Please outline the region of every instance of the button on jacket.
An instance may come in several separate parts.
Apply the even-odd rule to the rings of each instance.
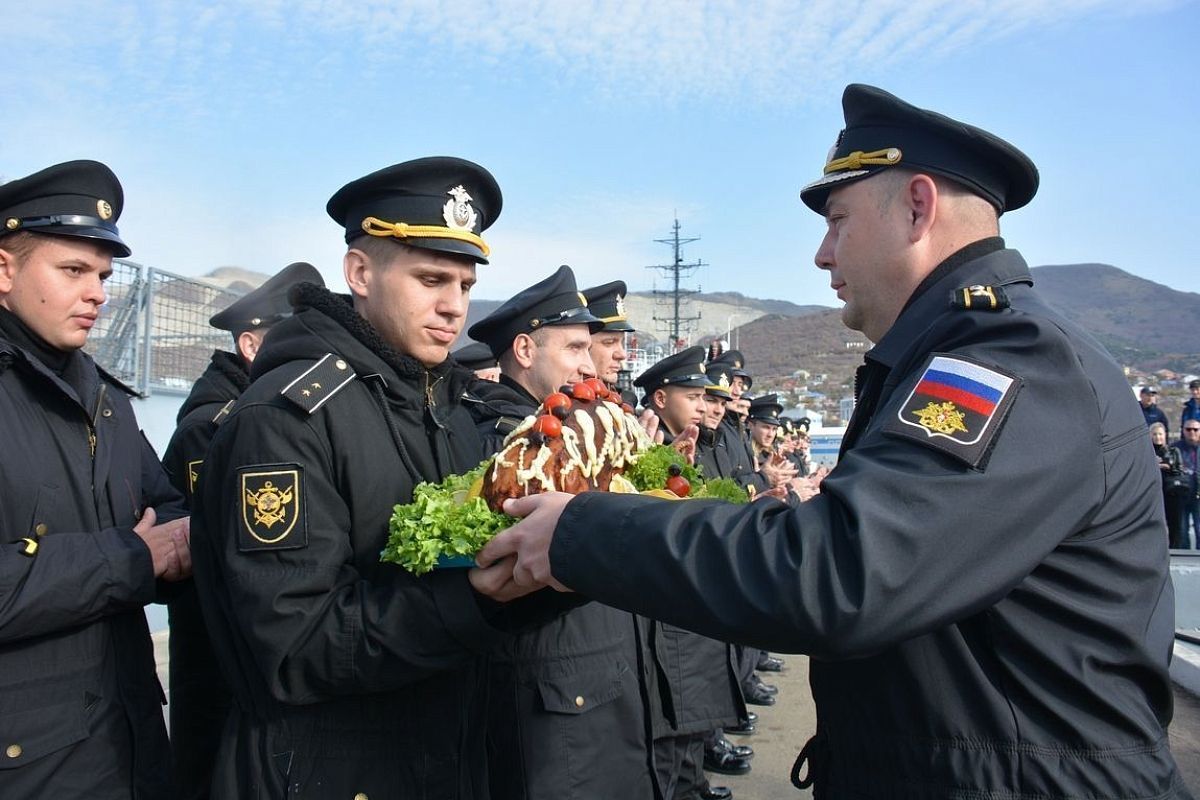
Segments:
[[[69,383],[24,348],[0,334],[0,662],[0,797],[86,798],[90,800],[168,798],[169,754],[153,651],[143,607],[157,598],[151,552],[132,530],[144,508],[153,506],[161,523],[187,515],[138,425],[123,387],[99,373],[86,353],[72,353]]]
[[[1172,699],[1167,667],[1173,639],[1173,607],[1158,473],[1138,407],[1119,368],[1100,346],[1040,300],[1023,259],[995,238],[949,260],[930,276],[866,360],[859,401],[837,466],[824,482],[819,496],[792,509],[775,503],[736,507],[707,502],[678,503],[592,494],[573,499],[560,520],[550,554],[554,576],[589,597],[721,637],[784,652],[809,652],[819,731],[803,763],[820,798],[1109,798],[1188,797],[1167,745]],[[933,354],[1014,376],[1009,403],[972,464],[950,454],[941,438],[895,432]],[[1004,287],[1011,307],[993,311],[953,309],[951,292],[978,284]]]

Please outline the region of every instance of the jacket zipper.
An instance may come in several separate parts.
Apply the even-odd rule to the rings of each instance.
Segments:
[[[105,391],[105,385],[101,383],[97,396],[97,402],[93,413],[91,417],[86,419],[88,430],[88,435],[90,454],[93,461],[96,455],[98,441],[97,432],[97,420],[102,410]]]
[[[436,403],[433,392],[435,387],[443,378],[439,377],[435,380],[431,381],[431,373],[425,372],[426,382],[425,392],[426,398],[426,407],[432,409],[436,407]]]

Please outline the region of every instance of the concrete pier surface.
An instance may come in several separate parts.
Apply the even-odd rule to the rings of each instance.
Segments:
[[[756,733],[748,737],[729,737],[737,744],[750,744],[755,750],[752,772],[741,776],[710,775],[710,783],[733,788],[734,800],[782,800],[811,797],[811,792],[795,790],[790,781],[790,770],[798,753],[815,729],[815,712],[808,686],[808,658],[803,656],[787,655],[782,673],[763,673],[765,680],[780,688],[778,702],[772,707],[750,706],[760,715]],[[1200,793],[1200,698],[1175,683],[1175,717],[1170,729],[1171,748],[1190,789]],[[161,682],[167,688],[167,631],[159,631],[153,634]]]

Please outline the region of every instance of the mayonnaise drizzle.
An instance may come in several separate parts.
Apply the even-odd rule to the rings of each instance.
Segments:
[[[528,466],[523,466],[530,443],[524,435],[536,425],[537,415],[528,416],[504,439],[504,445],[493,461],[491,476],[496,481],[502,468],[511,468],[518,484],[526,495],[531,494],[531,484],[537,482],[544,491],[558,490],[574,469],[595,486],[596,479],[607,464],[619,470],[632,461],[635,455],[652,445],[641,426],[619,406],[607,401],[598,401],[594,414],[600,421],[604,437],[597,447],[594,419],[583,408],[576,408],[571,418],[578,430],[564,425],[562,432],[564,464],[558,472],[560,484],[547,472],[554,451],[549,447],[537,447]]]

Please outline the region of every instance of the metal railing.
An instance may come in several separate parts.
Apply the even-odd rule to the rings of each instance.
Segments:
[[[209,317],[233,303],[241,294],[202,281],[117,258],[113,263],[113,273],[106,285],[108,299],[85,347],[101,367],[143,394],[155,392],[187,393],[196,379],[204,370],[214,349],[232,349],[231,335],[208,326]]]

